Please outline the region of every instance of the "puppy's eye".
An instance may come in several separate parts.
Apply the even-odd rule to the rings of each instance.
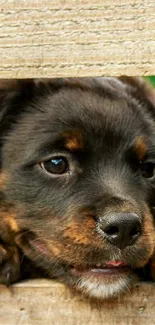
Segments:
[[[68,162],[67,162],[66,158],[62,157],[55,157],[51,159],[43,162],[41,164],[42,169],[43,169],[49,173],[54,174],[63,174],[67,172],[69,168]]]
[[[140,167],[141,165],[141,170],[143,177],[148,178],[152,178],[155,174],[155,164],[151,162],[141,162]]]

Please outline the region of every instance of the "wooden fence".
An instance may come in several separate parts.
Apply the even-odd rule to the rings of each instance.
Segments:
[[[39,0],[0,0],[0,78],[69,77],[76,76],[129,75],[155,75],[155,0],[149,0]],[[155,325],[155,286],[149,283],[139,284],[129,293],[116,300],[102,303],[89,301],[60,284],[56,282],[44,280],[38,280],[19,284],[9,288],[1,286],[0,291],[0,325],[66,325],[102,325]]]

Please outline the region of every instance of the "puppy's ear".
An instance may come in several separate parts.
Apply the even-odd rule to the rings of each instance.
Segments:
[[[6,134],[13,124],[17,122],[18,118],[24,111],[28,109],[28,104],[34,101],[46,93],[54,94],[57,91],[64,86],[64,79],[58,78],[60,79],[34,79],[12,80],[5,80],[0,79],[0,145],[2,137]]]
[[[36,79],[8,80],[0,79],[0,130],[2,126],[2,124],[7,117],[7,120],[9,116],[17,116],[23,110],[27,103],[34,99],[37,96],[41,96],[45,93],[50,92],[50,94],[54,93],[64,86],[64,79]]]
[[[21,109],[22,111],[22,106],[24,105],[25,101],[32,97],[32,93],[34,86],[34,84],[32,80],[0,80],[0,130],[2,131],[3,126],[3,122],[6,126],[10,119],[10,122],[12,118],[18,114],[19,111],[19,114]]]
[[[139,101],[143,103],[144,102],[148,104],[149,108],[149,111],[150,109],[155,117],[155,88],[154,88],[149,84],[151,83],[146,82],[143,78],[139,77],[132,77],[122,76],[118,78],[125,86],[126,84],[126,90],[131,96],[135,98]]]

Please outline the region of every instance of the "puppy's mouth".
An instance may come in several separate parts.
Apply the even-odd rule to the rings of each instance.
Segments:
[[[26,232],[26,236],[24,241],[24,236],[20,236],[20,246],[28,257],[36,262],[38,266],[44,269],[44,264],[47,272],[52,278],[56,278],[60,280],[60,281],[81,292],[85,295],[91,297],[91,298],[104,299],[116,297],[122,292],[122,293],[132,286],[135,281],[137,277],[132,266],[126,261],[117,259],[113,260],[103,261],[95,263],[91,262],[86,259],[84,264],[74,265],[66,262],[60,259],[54,260],[50,258],[51,252],[47,245],[38,239],[31,233],[29,239]],[[17,240],[17,241],[19,245],[19,240]]]
[[[74,277],[82,278],[84,277],[88,278],[92,277],[101,280],[105,278],[105,280],[110,279],[112,281],[118,277],[119,277],[132,272],[132,270],[131,266],[123,261],[119,260],[109,260],[111,261],[92,264],[87,266],[79,265],[80,266],[71,265],[67,267],[64,265],[65,270],[70,272],[69,273]],[[49,249],[48,249],[44,243],[37,239],[33,239],[32,234],[34,237],[34,234],[30,233],[31,237],[32,237],[31,240],[26,241],[26,245],[24,245],[24,250],[29,257],[33,259],[33,257],[37,259],[38,260],[39,259],[38,254],[39,253],[40,258],[45,258],[45,260],[49,259],[50,253]]]
[[[73,285],[77,290],[83,292],[87,296],[92,297],[90,298],[104,299],[117,297],[121,292],[125,292],[127,289],[131,287],[135,279],[135,276],[131,267],[127,264],[122,261],[118,260],[113,260],[103,264],[99,263],[90,267],[70,267],[70,273],[72,280],[69,284]]]
[[[121,261],[110,261],[104,264],[98,263],[92,267],[86,267],[88,268],[80,267],[75,267],[73,265],[70,269],[71,274],[75,276],[82,277],[84,276],[98,278],[111,277],[121,275],[124,273],[128,273],[131,272],[131,267],[125,263]]]

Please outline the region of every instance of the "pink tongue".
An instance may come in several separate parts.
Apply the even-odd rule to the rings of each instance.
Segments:
[[[111,261],[107,263],[106,262],[107,267],[116,267],[125,266],[125,263],[124,263],[120,261]]]

